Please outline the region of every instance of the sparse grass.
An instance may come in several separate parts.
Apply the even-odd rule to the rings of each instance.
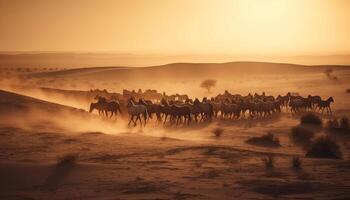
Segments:
[[[274,168],[275,160],[273,156],[274,155],[269,155],[265,157],[261,160],[264,162],[266,168]]]
[[[66,154],[58,157],[57,160],[57,164],[60,165],[71,165],[75,164],[78,158],[78,154],[72,153],[68,154]]]
[[[339,120],[335,118],[327,121],[326,127],[329,132],[331,133],[340,134],[346,136],[344,135],[349,135],[350,131],[349,126],[349,119],[347,117],[343,117]]]
[[[349,119],[346,117],[342,117],[340,120],[339,127],[343,129],[349,129]]]
[[[331,119],[327,121],[326,126],[327,129],[332,129],[339,128],[339,124],[337,119]]]
[[[313,138],[315,134],[311,129],[301,126],[295,126],[297,127],[293,127],[290,134],[290,137],[294,143],[304,145],[306,145],[310,143],[312,138]]]
[[[319,127],[323,126],[322,125],[322,119],[318,116],[312,113],[308,113],[310,114],[306,114],[301,117],[300,122],[303,125],[313,125]]]
[[[273,135],[275,134],[269,133],[266,134],[260,137],[255,137],[249,138],[246,142],[251,144],[265,146],[269,146],[276,147],[281,146],[278,138]]]
[[[302,164],[302,162],[300,158],[296,156],[295,155],[292,159],[292,167],[295,169],[300,169]]]
[[[221,137],[224,131],[224,129],[220,128],[215,128],[215,130],[214,128],[212,132],[214,133],[215,137],[219,138],[220,137]]]
[[[342,153],[338,144],[328,137],[320,137],[315,140],[312,143],[309,150],[307,151],[306,156],[307,157],[320,158],[324,158],[341,159],[342,157]]]

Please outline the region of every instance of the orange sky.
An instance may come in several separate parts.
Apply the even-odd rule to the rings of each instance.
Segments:
[[[92,52],[99,51],[132,53],[132,52],[178,54],[211,54],[284,55],[350,54],[350,1],[344,0],[181,0],[0,0],[0,51],[87,51]]]

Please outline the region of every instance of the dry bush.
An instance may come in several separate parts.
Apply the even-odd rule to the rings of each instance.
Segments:
[[[310,147],[306,154],[306,157],[320,158],[324,158],[341,159],[342,157],[342,153],[338,144],[328,137],[319,137],[312,142]]]
[[[223,135],[224,129],[220,128],[214,128],[216,129],[212,129],[214,130],[212,131],[216,138],[217,136],[217,138],[220,137],[221,137],[222,133]]]
[[[327,77],[330,78],[331,78],[331,74],[333,73],[333,69],[331,68],[327,68],[324,72]]]
[[[300,158],[296,156],[295,155],[292,159],[292,167],[295,169],[300,169],[302,164],[302,162]]]
[[[68,153],[70,154],[66,154],[58,157],[57,160],[57,164],[60,165],[71,165],[75,164],[78,158],[78,154],[72,153]]]
[[[335,129],[339,128],[339,124],[337,119],[331,119],[327,121],[326,126],[327,129]]]
[[[281,146],[278,138],[273,135],[275,134],[269,133],[268,133],[264,135],[259,137],[255,137],[249,138],[246,142],[251,144],[264,146],[277,147]]]
[[[262,159],[263,163],[264,162],[266,168],[274,168],[275,160],[273,156],[274,155],[269,155]]]
[[[315,134],[311,129],[301,126],[295,126],[297,127],[293,127],[290,134],[290,137],[293,142],[297,144],[306,145],[310,143],[312,138],[313,138]]]
[[[303,115],[300,120],[300,123],[304,125],[313,125],[319,127],[323,126],[322,125],[322,119],[318,116],[312,113],[308,113],[310,114]]]
[[[203,81],[202,81],[200,85],[200,87],[207,89],[208,93],[210,93],[211,88],[216,86],[216,80],[212,79],[208,79]]]
[[[349,119],[347,117],[343,117],[340,119],[339,128],[344,129],[349,129],[350,125],[349,127]]]
[[[327,131],[329,131],[331,133],[343,134],[348,135],[350,133],[349,120],[347,117],[343,117],[339,119],[339,120],[335,118],[335,119],[328,120],[326,124]]]

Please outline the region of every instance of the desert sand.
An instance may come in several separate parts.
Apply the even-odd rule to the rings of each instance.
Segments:
[[[262,119],[215,120],[188,126],[164,126],[152,121],[142,128],[138,127],[129,128],[124,118],[107,119],[86,111],[92,99],[81,98],[90,89],[106,89],[111,92],[120,92],[124,89],[156,89],[160,92],[188,94],[192,98],[196,97],[213,96],[226,90],[245,95],[249,93],[262,92],[273,95],[284,94],[292,92],[305,96],[309,94],[318,95],[325,99],[332,95],[336,101],[332,105],[333,115],[319,115],[325,121],[334,117],[350,116],[349,112],[350,108],[349,93],[344,92],[349,88],[350,78],[350,68],[343,66],[333,67],[332,78],[327,77],[323,72],[330,66],[306,66],[286,64],[242,62],[218,64],[201,64],[181,63],[142,68],[115,67],[71,69],[46,72],[2,72],[0,99],[0,199],[203,199],[350,199],[350,135],[330,135],[339,145],[343,155],[342,159],[305,158],[305,149],[291,142],[289,135],[292,127],[298,125],[301,114],[293,114],[286,110],[281,113]],[[276,147],[247,144],[246,139],[271,133],[279,138],[280,146]],[[217,84],[210,93],[199,87],[200,81],[209,78],[217,80]],[[266,167],[263,159],[271,155],[275,159],[274,167]],[[292,168],[292,158],[298,156],[303,163],[299,169]],[[224,130],[220,137],[214,137],[213,130],[218,127]],[[318,136],[329,134],[322,129],[315,134]]]

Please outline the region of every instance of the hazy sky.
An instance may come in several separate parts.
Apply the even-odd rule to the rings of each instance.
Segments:
[[[178,54],[218,54],[281,55],[350,54],[350,1],[346,0],[0,0],[0,51],[100,51]]]

